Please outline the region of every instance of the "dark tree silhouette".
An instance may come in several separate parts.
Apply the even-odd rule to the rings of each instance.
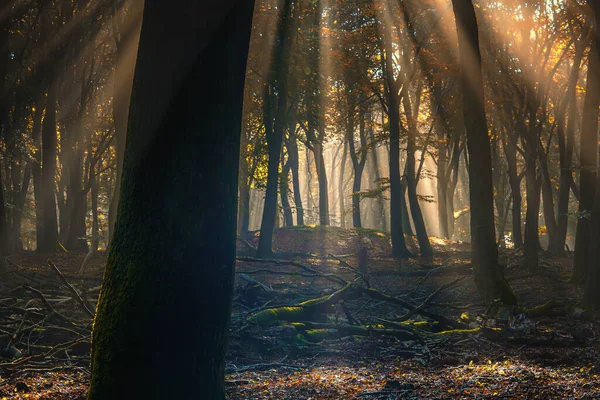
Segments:
[[[487,301],[499,299],[506,304],[517,304],[517,297],[504,278],[498,264],[498,252],[496,246],[493,201],[493,189],[491,152],[484,106],[484,95],[477,21],[472,0],[452,0],[458,33],[462,88],[463,90],[463,111],[467,136],[467,144],[469,159],[469,181],[471,212],[471,253],[475,282],[482,297]]]
[[[238,165],[244,78],[254,1],[190,0],[176,6],[167,2],[146,2],[131,101],[129,124],[118,215],[93,332],[91,388],[87,399],[189,399],[193,398],[224,399],[224,355],[231,305],[234,275]],[[181,346],[173,342],[173,327],[177,329]]]

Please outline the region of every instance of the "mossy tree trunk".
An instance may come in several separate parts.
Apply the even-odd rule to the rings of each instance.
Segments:
[[[127,0],[127,11],[121,10],[114,15],[111,21],[112,25],[112,32],[116,46],[116,59],[113,80],[114,87],[113,98],[113,115],[115,131],[116,176],[115,187],[109,208],[109,243],[114,232],[122,175],[127,129],[128,114],[134,74],[137,48],[141,28],[143,1]]]
[[[92,378],[88,399],[224,399],[224,355],[230,315],[234,275],[239,147],[245,70],[254,1],[190,0],[185,3],[185,11],[167,2],[146,2],[134,81],[118,214],[92,337]]]

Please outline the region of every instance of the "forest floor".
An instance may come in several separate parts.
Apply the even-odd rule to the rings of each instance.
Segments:
[[[239,241],[236,287],[226,374],[228,399],[312,399],[481,398],[600,398],[600,325],[597,317],[577,308],[582,289],[568,283],[570,259],[551,259],[542,254],[539,272],[534,274],[520,267],[520,252],[502,249],[500,256],[506,277],[520,297],[520,307],[508,309],[501,306],[490,318],[470,279],[469,244],[432,239],[436,255],[426,258],[416,256],[401,263],[390,257],[389,237],[375,231],[334,228],[286,228],[275,232],[275,261],[253,260],[252,247],[257,245],[257,236],[252,234]],[[25,253],[11,257],[8,270],[0,279],[0,399],[84,399],[89,377],[89,338],[91,318],[86,309],[93,309],[104,269],[104,254],[99,254],[83,277],[76,276],[84,255],[69,254],[45,255]],[[315,298],[325,305],[314,308],[312,303],[298,304]],[[293,308],[276,308],[285,305],[302,310],[298,315],[289,312]],[[46,262],[51,259],[64,278]],[[75,295],[65,281],[78,290]],[[360,269],[361,259],[366,268]]]

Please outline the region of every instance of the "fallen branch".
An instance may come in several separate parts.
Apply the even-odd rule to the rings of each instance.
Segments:
[[[69,283],[62,273],[54,263],[48,258],[48,265],[54,270],[65,285],[66,285],[87,314],[92,318],[94,318],[94,312],[90,311],[84,299],[80,295],[76,289]]]
[[[281,321],[286,321],[290,322],[308,320],[314,316],[328,311],[329,307],[341,300],[349,290],[354,286],[348,284],[341,289],[330,295],[302,302],[295,305],[270,308],[263,310],[253,314],[248,317],[248,322],[255,322],[260,326],[271,326],[276,324]]]
[[[442,291],[460,282],[467,277],[456,278],[455,280],[440,287],[429,296],[428,296],[426,300],[421,303],[420,305],[409,311],[403,315],[397,318],[396,321],[405,321],[414,315],[422,311],[426,306],[430,304],[433,299]]]

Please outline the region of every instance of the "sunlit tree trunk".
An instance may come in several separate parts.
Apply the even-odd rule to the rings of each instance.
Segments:
[[[511,189],[512,205],[511,216],[513,241],[515,248],[523,248],[523,243],[521,221],[521,205],[522,201],[521,192],[521,179],[519,176],[517,165],[517,149],[516,138],[509,132],[505,132],[505,140],[503,143],[504,150],[507,161],[507,170]]]
[[[116,46],[116,56],[113,80],[113,115],[115,131],[116,175],[115,187],[109,208],[109,243],[113,235],[116,218],[122,178],[123,160],[125,148],[130,99],[131,95],[138,43],[141,29],[143,0],[127,0],[127,13],[123,18],[122,14],[126,11],[116,12],[111,21],[113,34]]]
[[[365,114],[363,109],[361,108],[358,115],[359,121],[359,135],[360,149],[357,150],[354,136],[355,132],[354,115],[354,108],[349,103],[348,108],[348,114],[347,139],[349,146],[350,155],[354,172],[354,176],[352,190],[352,208],[353,226],[360,229],[362,226],[360,205],[361,199],[360,193],[362,182],[362,177],[367,158],[367,149],[365,125]]]
[[[469,162],[469,181],[471,212],[471,253],[475,282],[481,297],[488,302],[498,299],[506,304],[517,304],[517,297],[504,278],[498,264],[498,256],[495,235],[491,152],[484,106],[484,94],[477,21],[472,0],[452,0],[458,34],[462,89],[463,93],[463,113],[466,127]]]
[[[241,156],[240,162],[239,193],[238,218],[238,232],[241,234],[245,234],[249,232],[250,214],[250,197],[249,172],[249,167],[246,159]],[[244,144],[242,142],[242,149]]]
[[[298,226],[304,226],[304,209],[302,203],[299,174],[299,156],[297,142],[295,136],[295,122],[290,125],[290,136],[286,145],[288,152],[288,161],[291,169],[292,177],[292,182],[294,202],[296,211],[296,221]]]
[[[289,200],[289,184],[290,166],[289,160],[283,164],[281,173],[279,181],[280,189],[280,196],[282,205],[284,221],[284,226],[293,226],[293,217]]]
[[[374,172],[371,176],[375,178],[375,182],[377,190],[381,190],[382,185],[381,178],[382,178],[379,163],[378,146],[377,146],[373,129],[370,128],[366,131],[368,132],[371,149],[370,153],[371,159],[371,170]],[[387,223],[385,210],[384,197],[382,192],[376,198],[377,209],[376,211],[377,215],[378,227],[382,232],[387,232]]]
[[[429,256],[433,254],[433,249],[429,241],[428,235],[420,206],[418,201],[416,172],[415,168],[416,164],[415,156],[416,144],[416,137],[418,133],[416,122],[413,117],[409,94],[405,92],[402,98],[405,114],[407,119],[408,131],[407,150],[406,173],[406,180],[411,213],[419,245],[421,255],[425,256]]]
[[[321,139],[314,144],[315,162],[319,191],[319,224],[323,226],[329,225],[329,207],[328,190],[327,173],[324,159],[323,148],[323,140]]]
[[[579,215],[576,234],[574,262],[574,268],[571,280],[574,283],[584,283],[588,269],[589,262],[591,223],[590,214],[593,206],[596,180],[598,137],[598,109],[600,90],[600,79],[599,75],[600,65],[597,48],[595,44],[597,38],[593,39],[591,46],[588,64],[588,73],[586,87],[586,93],[583,110],[583,118],[580,139],[580,188]]]
[[[338,203],[340,219],[340,226],[345,229],[346,225],[345,212],[345,202],[344,195],[345,197],[344,184],[344,177],[346,166],[346,162],[348,155],[348,148],[349,146],[347,140],[343,143],[343,149],[338,179]]]
[[[90,400],[121,399],[224,399],[224,359],[230,316],[234,277],[238,164],[245,69],[253,9],[253,1],[197,1],[187,1],[185,13],[168,2],[146,2],[132,97],[119,212],[96,316],[92,338]],[[173,327],[178,327],[178,339],[186,346],[173,346]],[[199,156],[199,149],[209,150]]]
[[[393,54],[394,54],[392,43],[391,27],[387,25],[385,15],[381,19],[383,34],[383,38],[382,36],[384,59],[382,60],[385,79],[385,94],[390,133],[389,140],[389,168],[390,190],[390,221],[392,249],[392,255],[396,257],[408,257],[410,253],[406,245],[403,228],[403,219],[401,203],[404,196],[400,173],[400,87],[400,83],[396,78],[394,74]]]

